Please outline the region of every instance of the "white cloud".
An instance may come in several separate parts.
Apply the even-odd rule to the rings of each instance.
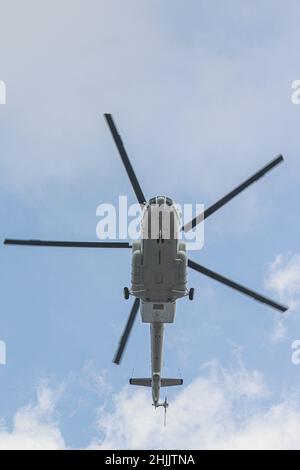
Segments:
[[[195,2],[190,10],[177,5],[172,12],[155,2],[91,1],[88,7],[83,1],[47,2],[41,6],[39,2],[31,0],[15,15],[15,6],[7,3],[0,18],[1,60],[3,70],[9,72],[8,83],[11,104],[7,104],[7,116],[1,163],[6,184],[16,190],[45,190],[45,182],[70,182],[105,165],[105,173],[99,176],[104,184],[117,164],[110,136],[99,116],[104,112],[113,111],[136,168],[156,191],[163,182],[166,191],[176,191],[179,175],[185,171],[187,197],[191,197],[201,181],[201,193],[197,197],[214,197],[258,167],[280,150],[282,126],[292,127],[277,112],[278,104],[290,106],[289,92],[290,76],[285,86],[285,77],[297,56],[298,26],[294,19],[299,6],[288,9],[277,6],[280,22],[270,23],[269,7],[260,8],[258,16],[256,5],[240,8],[235,1],[221,9],[206,2]],[[282,63],[280,81],[278,77],[278,62]],[[161,179],[155,178],[159,167]]]
[[[0,450],[23,449],[32,449],[36,450],[41,449],[61,449],[65,448],[65,442],[57,423],[55,420],[55,406],[63,390],[52,390],[45,383],[41,383],[37,390],[37,401],[35,405],[27,405],[19,409],[15,414],[11,431],[7,430],[2,419],[2,424],[0,428]]]
[[[271,264],[269,268],[265,283],[266,288],[277,294],[282,301],[288,304],[291,311],[295,311],[299,309],[300,305],[300,254],[288,254],[287,255],[279,254]]]
[[[167,427],[163,427],[163,409],[153,410],[150,391],[127,386],[112,396],[113,407],[106,410],[102,405],[97,412],[97,429],[88,449],[162,449],[166,448],[179,449],[300,449],[299,439],[300,427],[300,404],[297,395],[286,396],[278,403],[269,404],[270,394],[262,374],[258,371],[247,369],[241,360],[229,368],[224,368],[217,359],[204,366],[200,376],[191,383],[180,390],[169,406]],[[2,426],[0,433],[0,449],[63,449],[68,448],[55,416],[58,412],[59,401],[63,392],[62,388],[55,390],[49,388],[46,384],[41,384],[38,389],[36,405],[28,405],[18,410],[14,416],[12,430],[8,431]],[[99,383],[101,389],[102,379]]]
[[[276,316],[274,319],[273,326],[271,333],[269,337],[271,344],[276,345],[282,341],[286,337],[288,329],[286,323],[286,317],[281,316],[281,317]]]
[[[281,254],[277,255],[274,261],[270,265],[268,269],[264,284],[266,288],[277,296],[281,302],[285,303],[289,308],[288,312],[291,313],[299,311],[300,305],[300,254]],[[288,314],[286,312],[285,316],[275,318],[271,340],[273,343],[277,343],[285,337],[287,332],[286,319]]]
[[[135,392],[127,387],[114,397],[114,410],[110,412],[100,411],[98,421],[99,431],[103,437],[94,439],[89,448],[132,449],[136,448],[209,449],[265,449],[300,448],[298,436],[300,431],[300,411],[299,404],[285,400],[268,408],[260,406],[262,400],[268,396],[268,391],[261,374],[257,371],[249,371],[240,364],[237,368],[227,369],[223,368],[218,361],[214,361],[207,366],[210,372],[207,377],[199,377],[179,393],[169,408],[167,428],[162,427],[162,410],[154,411],[149,405],[149,393],[142,390]]]

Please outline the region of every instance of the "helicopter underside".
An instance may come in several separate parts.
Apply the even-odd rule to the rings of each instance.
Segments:
[[[186,295],[187,291],[187,258],[185,250],[185,244],[176,240],[164,240],[164,244],[160,241],[150,239],[134,243],[133,247],[131,273],[131,294],[141,299],[143,305],[148,302],[153,304],[153,310],[160,310],[160,314],[164,311],[164,305],[168,303],[174,303],[177,299]],[[147,318],[149,313],[149,308],[147,308],[147,314]],[[162,317],[157,313],[158,318]],[[165,321],[170,323],[170,320]]]

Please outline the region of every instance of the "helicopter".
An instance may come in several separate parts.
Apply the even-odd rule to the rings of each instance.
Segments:
[[[120,364],[137,315],[140,310],[142,322],[150,324],[151,350],[151,377],[129,379],[130,385],[149,387],[152,391],[152,403],[155,408],[163,407],[166,413],[168,405],[167,398],[160,403],[160,388],[182,385],[184,380],[177,378],[168,378],[162,377],[162,366],[164,331],[165,324],[174,323],[177,300],[186,296],[192,301],[194,297],[194,287],[187,288],[187,272],[189,268],[251,298],[283,313],[287,311],[288,307],[262,295],[188,258],[185,242],[179,240],[180,231],[187,232],[205,220],[283,161],[283,156],[279,155],[254,174],[202,212],[185,225],[180,226],[180,215],[174,200],[167,196],[156,196],[147,200],[142,190],[114,121],[111,114],[105,113],[104,117],[124,166],[138,202],[142,208],[141,219],[141,238],[132,242],[110,241],[86,242],[82,241],[56,241],[13,239],[5,239],[3,244],[8,245],[74,248],[92,248],[131,249],[131,286],[123,289],[124,299],[134,298],[126,325],[121,336],[113,361],[116,365]]]

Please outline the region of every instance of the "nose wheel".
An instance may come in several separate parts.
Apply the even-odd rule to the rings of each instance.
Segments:
[[[124,299],[127,300],[129,299],[130,293],[128,287],[124,287],[123,292]]]
[[[194,288],[190,288],[189,291],[188,296],[190,301],[191,299],[191,302],[194,298]]]

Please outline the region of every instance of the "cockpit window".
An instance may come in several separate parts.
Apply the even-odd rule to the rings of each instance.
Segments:
[[[159,198],[163,198],[165,199],[165,203],[169,206],[172,206],[173,204],[173,200],[171,198],[163,196],[157,196],[159,197],[154,197],[149,200],[149,204],[152,205],[157,204],[157,199]]]

